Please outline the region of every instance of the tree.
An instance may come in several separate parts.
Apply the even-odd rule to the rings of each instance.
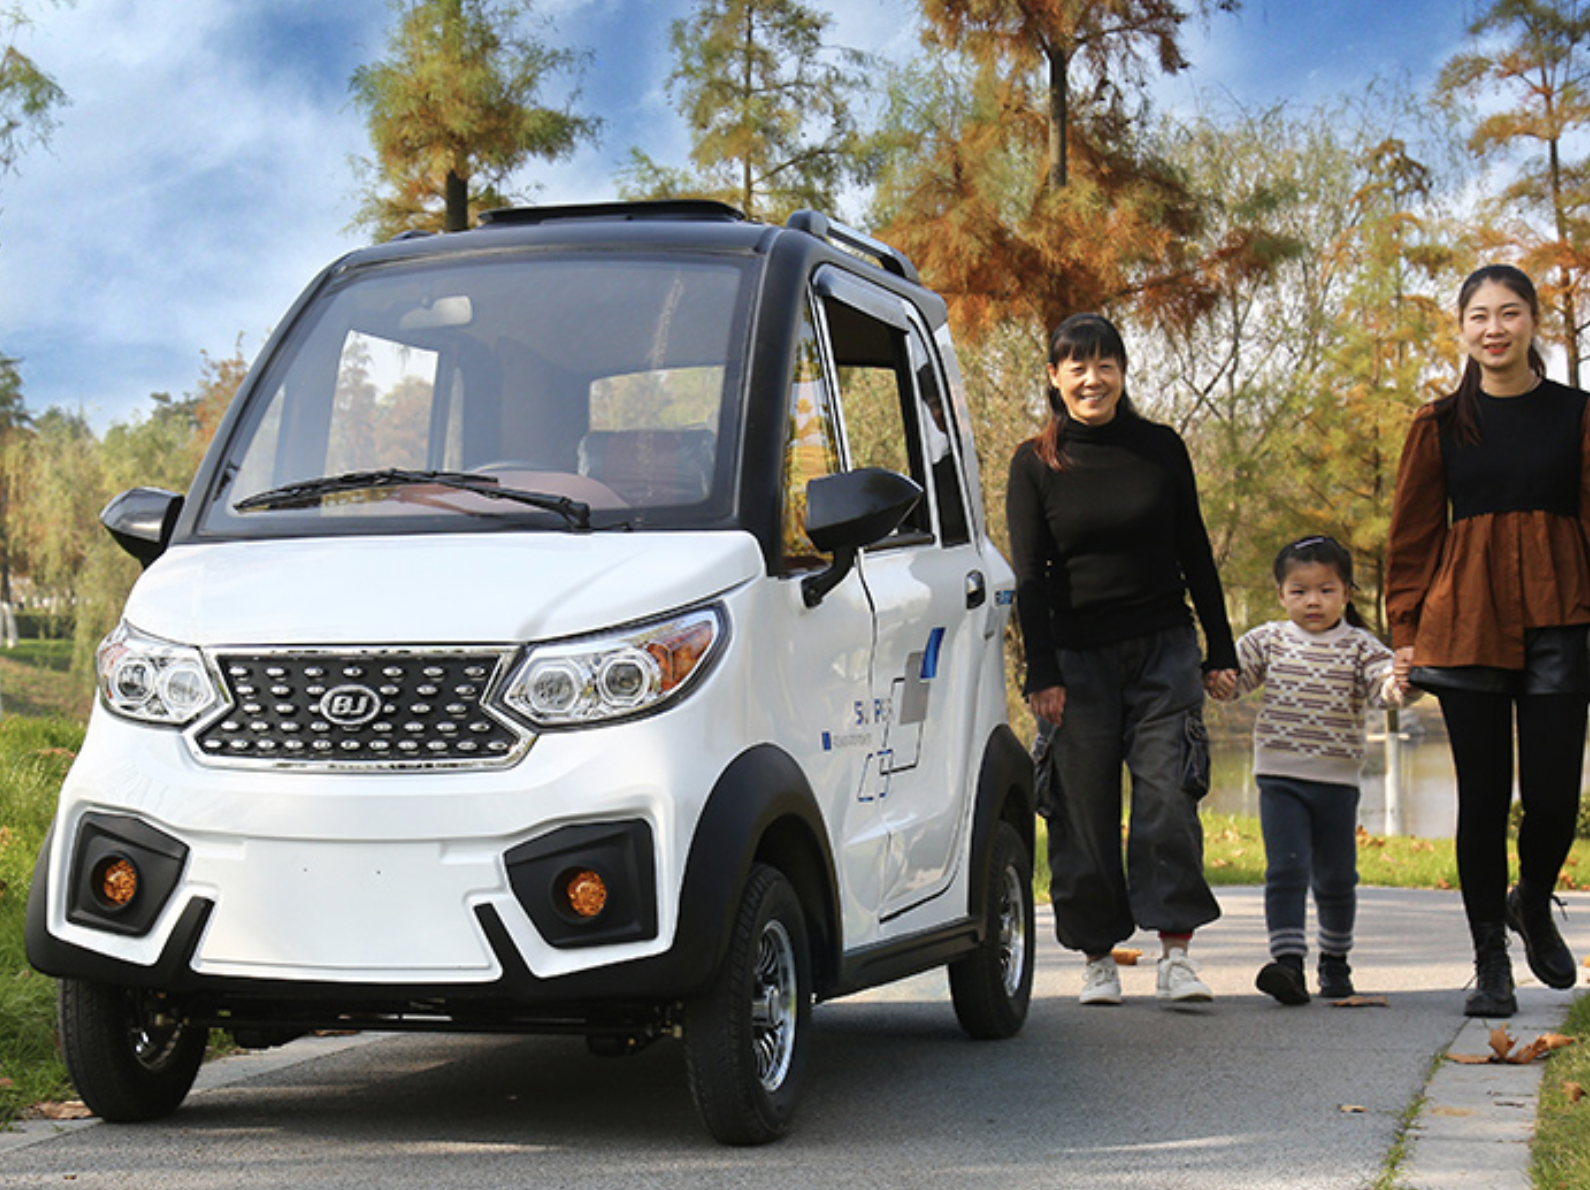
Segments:
[[[0,602],[9,604],[13,602],[9,518],[10,507],[4,480],[4,471],[8,448],[13,439],[29,430],[32,421],[23,404],[21,378],[17,361],[0,357]]]
[[[1540,279],[1543,300],[1555,316],[1558,335],[1567,356],[1569,384],[1579,385],[1585,283],[1590,274],[1590,161],[1568,157],[1571,143],[1590,126],[1590,5],[1583,0],[1495,0],[1469,27],[1474,38],[1493,37],[1492,43],[1454,57],[1445,66],[1436,90],[1440,100],[1458,106],[1463,99],[1499,94],[1512,100],[1513,106],[1480,116],[1474,126],[1469,142],[1476,155],[1492,156],[1511,150],[1534,151],[1534,166],[1521,168],[1495,204],[1503,226],[1491,242],[1524,244],[1523,264]],[[1517,216],[1526,212],[1535,215],[1537,223]]]
[[[1046,186],[1056,190],[1069,184],[1069,141],[1074,69],[1094,83],[1091,103],[1118,115],[1125,97],[1119,81],[1140,85],[1145,79],[1145,58],[1151,54],[1162,73],[1176,74],[1189,65],[1180,48],[1180,31],[1189,14],[1180,0],[924,0],[924,12],[930,22],[929,40],[955,50],[966,50],[982,66],[1019,77],[1041,74],[1046,103]],[[1235,12],[1241,0],[1196,0],[1191,11],[1204,15],[1216,11]]]
[[[1341,541],[1357,558],[1357,581],[1368,597],[1364,611],[1384,638],[1383,582],[1395,475],[1408,425],[1417,408],[1452,384],[1445,304],[1431,290],[1455,290],[1456,250],[1421,212],[1427,210],[1433,182],[1428,168],[1411,157],[1402,141],[1391,138],[1371,147],[1361,160],[1353,221],[1327,252],[1346,281],[1344,299],[1332,325],[1329,347],[1300,420],[1300,435],[1293,452],[1296,480],[1289,503],[1307,531],[1326,532]]]
[[[595,136],[599,123],[565,108],[542,106],[537,97],[550,75],[576,67],[579,55],[549,47],[523,31],[531,6],[518,0],[393,0],[400,18],[388,41],[388,59],[356,70],[351,83],[356,102],[366,110],[377,156],[376,177],[357,220],[384,239],[408,229],[464,230],[474,213],[507,201],[499,190],[531,157],[552,161],[569,156],[580,143]]]
[[[26,9],[18,2],[0,7],[0,177],[12,171],[19,156],[29,145],[46,143],[54,126],[52,111],[66,101],[65,93],[33,60],[16,47],[19,34],[31,24]]]
[[[628,197],[709,196],[729,203],[751,216],[777,221],[803,206],[832,211],[843,181],[864,178],[867,169],[849,99],[861,84],[854,72],[866,60],[854,51],[826,48],[822,39],[830,18],[794,0],[700,0],[690,18],[673,21],[671,39],[677,64],[669,80],[670,95],[691,129],[691,171],[662,167],[637,147],[631,149],[622,189]]]
[[[974,338],[1012,317],[1047,327],[1079,309],[1133,314],[1153,326],[1188,325],[1214,300],[1206,274],[1221,261],[1192,252],[1203,215],[1203,200],[1168,163],[1156,157],[1127,105],[1125,87],[1140,69],[1145,37],[1166,69],[1182,68],[1174,31],[1187,17],[1169,6],[1116,0],[1088,3],[1003,0],[981,4],[929,3],[930,38],[940,46],[937,60],[899,75],[891,85],[878,209],[883,237],[902,246],[949,301],[963,337]],[[1251,252],[1252,246],[1239,237],[1217,249],[1222,253]],[[1121,70],[1090,77],[1091,89],[1078,92],[1088,69],[1106,71],[1110,63]],[[1231,7],[1224,1],[1197,10]]]
[[[14,436],[4,449],[8,540],[14,566],[30,580],[32,602],[46,612],[66,619],[73,614],[82,581],[83,564],[93,536],[98,530],[96,517],[103,503],[98,441],[83,415],[53,407],[36,418],[32,432]]]

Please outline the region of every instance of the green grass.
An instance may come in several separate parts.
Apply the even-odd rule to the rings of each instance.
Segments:
[[[1360,880],[1365,886],[1448,889],[1458,888],[1454,841],[1373,835],[1360,831],[1358,853]],[[1254,885],[1264,883],[1265,854],[1258,817],[1204,812],[1205,870],[1213,885]],[[1562,888],[1573,889],[1590,882],[1590,841],[1576,838],[1564,870]],[[1040,900],[1046,900],[1049,880],[1045,826],[1040,819],[1034,883]]]
[[[85,722],[94,699],[91,679],[71,672],[72,640],[23,640],[13,649],[0,649],[0,707],[7,717],[64,717]]]
[[[1537,1128],[1531,1156],[1531,1174],[1536,1190],[1579,1190],[1590,1185],[1590,997],[1580,996],[1573,1002],[1562,1031],[1579,1039],[1578,1045],[1555,1051],[1548,1059],[1541,1083]],[[1576,1085],[1585,1097],[1576,1101],[1570,1092]]]
[[[81,723],[63,718],[31,719],[8,715],[0,720],[0,901],[0,1123],[10,1119],[31,1104],[69,1095],[69,1085],[55,1046],[54,1022],[55,982],[32,971],[25,959],[23,936],[26,897],[34,863],[54,810],[57,792],[84,732]]]

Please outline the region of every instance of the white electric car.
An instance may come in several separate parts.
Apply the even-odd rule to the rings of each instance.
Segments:
[[[574,1032],[605,1054],[680,1038],[694,1098],[710,1133],[728,1143],[763,1143],[787,1130],[803,1075],[811,1004],[946,964],[960,1024],[975,1037],[1013,1036],[1026,1016],[1033,972],[1031,759],[1005,723],[1002,652],[1013,574],[987,537],[967,408],[941,302],[898,252],[807,211],[771,227],[709,202],[500,210],[464,234],[409,237],[342,258],[310,285],[260,355],[186,496],[137,488],[112,501],[101,519],[146,568],[98,658],[99,699],[31,887],[26,944],[34,966],[59,978],[61,1043],[78,1092],[104,1119],[129,1121],[172,1113],[188,1093],[212,1026],[261,1047],[319,1028]]]

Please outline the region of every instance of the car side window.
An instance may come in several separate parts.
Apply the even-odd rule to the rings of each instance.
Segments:
[[[954,451],[956,436],[953,406],[944,393],[939,374],[921,336],[914,329],[908,338],[919,403],[919,422],[922,426],[925,450],[932,479],[932,492],[938,515],[941,543],[947,546],[966,544],[971,540],[963,486]]]
[[[880,544],[892,545],[934,539],[933,500],[927,493],[934,482],[923,438],[931,419],[919,389],[918,369],[932,368],[925,350],[903,312],[888,295],[879,295],[873,301],[900,321],[875,315],[859,305],[867,296],[857,291],[858,304],[848,300],[850,286],[837,286],[824,299],[823,312],[832,352],[850,468],[881,467],[910,477],[923,487],[924,496],[895,533]]]
[[[827,566],[828,558],[813,545],[805,532],[807,485],[811,480],[840,471],[838,429],[824,372],[819,342],[809,307],[803,314],[789,396],[787,433],[784,463],[783,559],[786,572]]]

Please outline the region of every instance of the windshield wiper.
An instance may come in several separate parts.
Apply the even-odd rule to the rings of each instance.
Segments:
[[[502,487],[496,477],[467,472],[389,468],[376,470],[357,471],[290,483],[254,494],[236,502],[232,507],[238,512],[315,506],[329,495],[343,492],[426,485],[435,485],[469,492],[488,498],[517,503],[560,514],[572,528],[590,530],[590,509],[588,504],[565,496]]]

